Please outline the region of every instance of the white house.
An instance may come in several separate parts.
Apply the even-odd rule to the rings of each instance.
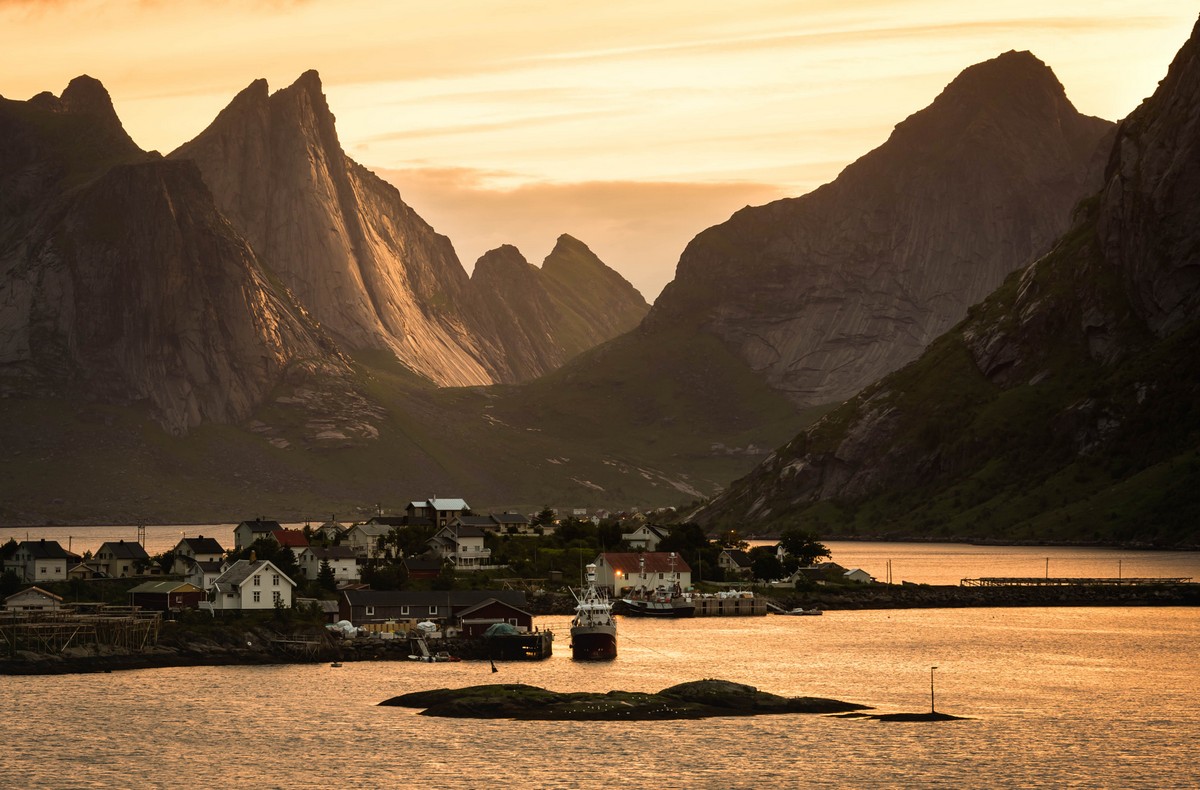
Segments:
[[[14,570],[21,579],[29,582],[48,581],[59,581],[67,579],[67,569],[80,561],[81,557],[63,549],[57,541],[42,539],[35,541],[22,541],[11,558],[5,562],[5,568]]]
[[[267,537],[277,530],[283,529],[278,521],[260,518],[241,522],[234,528],[235,547],[239,550],[247,548],[258,539]]]
[[[608,588],[617,596],[624,591],[636,589],[654,591],[660,586],[670,590],[677,586],[684,592],[692,586],[691,567],[679,556],[672,552],[645,553],[629,552],[606,552],[595,558],[596,572],[596,586]]]
[[[735,549],[724,549],[718,557],[718,566],[724,571],[726,580],[751,577],[753,573],[751,568],[752,560],[747,552]]]
[[[38,587],[34,586],[7,596],[4,600],[6,610],[13,611],[37,611],[56,610],[62,608],[63,598]]]
[[[200,535],[192,538],[186,537],[180,540],[173,550],[175,561],[172,572],[176,574],[186,574],[190,572],[195,562],[206,563],[219,563],[225,559],[225,551],[216,539]],[[199,585],[203,589],[207,589],[207,585]]]
[[[212,609],[217,610],[261,610],[274,608],[277,603],[281,606],[291,608],[296,583],[268,560],[253,561],[239,560],[228,567],[214,582],[210,591]]]
[[[185,561],[190,563],[182,574],[187,582],[203,590],[209,590],[218,578],[229,566],[228,561],[224,559],[216,561],[201,561],[185,557]],[[178,558],[176,568],[179,562]]]
[[[150,565],[150,557],[140,543],[121,541],[109,541],[102,544],[93,557],[93,561],[105,575],[111,578],[119,578],[140,575],[148,570]]]
[[[667,536],[668,532],[665,528],[652,525],[644,524],[632,532],[622,534],[622,540],[633,549],[649,552],[655,552],[660,542]]]
[[[865,571],[859,568],[855,568],[847,571],[843,574],[843,578],[849,581],[859,583],[869,583],[873,581],[873,577]]]
[[[491,550],[485,547],[484,530],[475,526],[456,524],[441,528],[427,543],[438,555],[454,564],[456,570],[477,570],[482,566],[489,565]]]
[[[343,546],[339,545],[326,548],[318,546],[309,546],[299,553],[297,557],[298,564],[308,579],[317,579],[319,574],[322,561],[328,561],[337,581],[358,581],[360,577],[357,555],[349,546]]]
[[[341,545],[350,547],[357,555],[375,558],[381,556],[382,552],[378,549],[379,539],[389,534],[394,527],[380,523],[365,523],[352,525],[343,536]]]

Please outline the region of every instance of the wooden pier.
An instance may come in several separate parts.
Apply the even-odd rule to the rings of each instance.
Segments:
[[[1091,586],[1119,586],[1130,587],[1176,585],[1192,583],[1192,577],[1172,578],[1107,578],[1051,577],[986,577],[974,579],[961,579],[960,586],[966,587],[1068,587]]]
[[[81,614],[67,610],[51,612],[0,612],[0,649],[13,657],[19,650],[53,655],[74,647],[97,648],[101,646],[110,646],[132,652],[138,652],[157,644],[161,622],[161,613],[132,610],[122,607],[102,610],[104,614]]]
[[[758,597],[693,597],[691,602],[695,604],[695,617],[732,616],[764,616],[768,613],[765,599]]]

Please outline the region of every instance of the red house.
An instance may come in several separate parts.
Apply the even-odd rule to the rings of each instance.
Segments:
[[[189,583],[180,581],[152,581],[134,587],[128,591],[130,606],[165,612],[198,607],[198,603],[208,599],[205,591]]]
[[[473,637],[482,636],[489,627],[496,623],[507,623],[523,631],[532,630],[532,614],[492,597],[469,608],[456,613],[460,623],[461,632],[466,636]]]

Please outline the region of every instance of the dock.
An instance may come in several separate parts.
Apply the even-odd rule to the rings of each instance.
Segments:
[[[1045,587],[1112,586],[1135,587],[1173,585],[1187,584],[1192,582],[1192,577],[1168,578],[1139,578],[1135,577],[1123,578],[1043,577],[985,577],[973,579],[961,579],[960,586],[966,587]]]
[[[736,616],[765,616],[767,612],[766,600],[759,597],[707,597],[693,596],[692,601],[695,605],[695,617]]]

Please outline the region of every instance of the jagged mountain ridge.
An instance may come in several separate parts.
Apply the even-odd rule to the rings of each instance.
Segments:
[[[1111,133],[1112,123],[1078,114],[1050,69],[1028,52],[1010,52],[966,69],[927,107],[898,125],[887,142],[847,167],[836,180],[804,196],[739,211],[729,221],[698,234],[681,256],[674,281],[663,291],[646,322],[649,327],[686,321],[723,339],[746,363],[800,405],[838,402],[917,356],[929,342],[962,318],[967,308],[999,285],[1005,275],[1042,252],[1065,229],[1074,203],[1097,187],[1103,166],[1101,140]]]
[[[74,79],[59,99],[43,93],[27,102],[4,101],[0,110],[0,136],[8,142],[0,162],[0,193],[5,194],[0,242],[0,384],[9,396],[70,392],[99,400],[148,403],[153,414],[170,433],[181,434],[204,421],[227,422],[244,419],[282,378],[300,371],[343,374],[346,365],[299,308],[267,281],[252,250],[217,210],[196,166],[187,162],[169,162],[141,151],[126,135],[102,85],[89,77]]]
[[[916,362],[877,383],[797,437],[697,515],[707,522],[801,523],[838,534],[1120,541],[1167,545],[1194,545],[1199,542],[1200,486],[1200,363],[1194,350],[1200,338],[1200,128],[1200,22],[1154,94],[1119,125],[1099,194],[1082,206],[1071,229],[1046,256],[1015,275]]]
[[[544,325],[552,336],[543,345],[526,343],[521,328],[540,292],[522,304],[518,291],[491,278],[486,287],[472,284],[447,238],[437,233],[402,200],[396,189],[348,157],[342,150],[318,74],[310,70],[288,87],[270,95],[264,80],[257,80],[240,93],[206,130],[171,154],[171,158],[196,160],[223,210],[312,315],[348,350],[389,349],[406,365],[440,386],[457,386],[519,381],[544,374],[574,353],[607,339],[630,325],[626,319],[611,326],[591,320],[579,337],[557,337],[559,326]],[[613,281],[597,301],[621,303],[620,316],[649,310],[633,289]],[[507,289],[509,297],[503,310],[493,295],[496,288]],[[595,318],[602,310],[584,306],[574,311]]]

